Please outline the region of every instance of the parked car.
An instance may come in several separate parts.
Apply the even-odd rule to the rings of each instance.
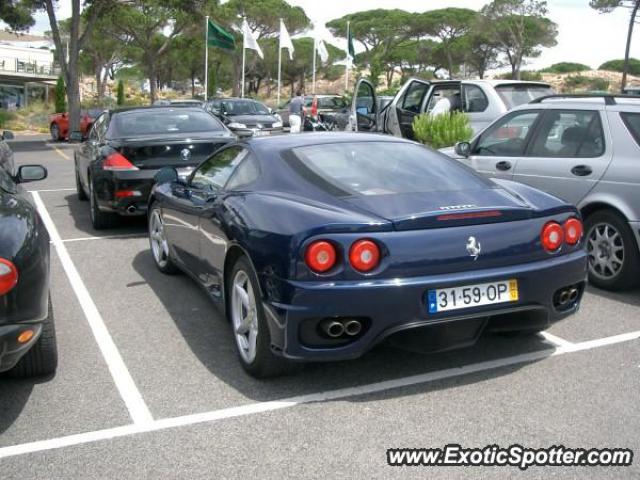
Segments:
[[[188,272],[226,312],[232,326],[241,364],[252,376],[267,376],[287,370],[290,360],[333,360],[357,358],[387,337],[434,351],[473,344],[484,329],[534,333],[577,311],[587,275],[580,217],[575,207],[528,186],[503,180],[491,181],[446,156],[415,143],[389,136],[329,132],[251,139],[226,146],[200,165],[186,181],[171,169],[162,170],[151,194],[149,221],[150,248],[157,267],[164,273]]]
[[[350,126],[357,131],[376,131],[410,139],[414,138],[412,124],[415,117],[420,114],[432,112],[439,101],[445,98],[449,100],[453,109],[464,112],[468,115],[474,132],[480,131],[501,115],[519,105],[527,103],[536,98],[554,93],[551,85],[541,82],[506,80],[446,80],[428,81],[412,77],[403,85],[389,104],[383,108],[379,108],[374,86],[368,81],[361,78],[356,84],[352,104]]]
[[[347,99],[343,96],[339,95],[328,94],[326,95],[316,95],[318,103],[318,118],[322,123],[335,125],[335,130],[345,130],[349,122],[350,111]],[[289,100],[277,109],[276,113],[282,118],[283,127],[290,128],[289,119],[289,104],[291,100]],[[304,97],[305,99],[305,107],[306,115],[310,114],[314,95],[308,95]]]
[[[0,140],[0,372],[6,372],[15,377],[27,377],[55,373],[57,366],[57,352],[54,319],[49,298],[49,274],[50,242],[47,230],[21,184],[46,178],[47,172],[44,167],[37,165],[24,165],[14,170],[13,154],[5,141],[13,138],[11,132],[4,131]]]
[[[274,115],[268,107],[262,103],[252,99],[242,98],[214,98],[207,103],[206,109],[217,117],[232,131],[236,134],[243,137],[254,136],[265,136],[282,132],[282,123],[280,119]]]
[[[205,102],[195,99],[174,99],[170,100],[166,99],[159,99],[154,102],[153,106],[170,106],[177,107],[181,106],[194,107],[199,107],[203,108],[205,106]]]
[[[606,95],[588,96],[559,95],[540,98],[529,104],[518,107],[502,117],[468,143],[462,143],[447,152],[485,175],[521,182],[548,192],[578,206],[584,218],[589,259],[589,280],[596,286],[607,289],[622,289],[637,285],[640,278],[640,166],[637,160],[640,155],[640,97],[627,97]]]
[[[87,140],[78,147],[74,154],[75,172],[78,197],[82,200],[89,200],[92,224],[97,230],[114,226],[119,215],[132,216],[145,215],[147,211],[147,201],[155,175],[162,167],[171,166],[178,168],[182,175],[187,175],[201,162],[222,146],[235,139],[234,135],[217,119],[202,109],[195,107],[155,107],[151,106],[116,110],[104,112],[95,122]]]
[[[70,135],[69,126],[69,114],[66,112],[51,115],[49,128],[52,141],[57,141],[68,140]],[[85,139],[95,120],[105,109],[90,109],[81,112],[80,127],[80,131],[83,139]]]

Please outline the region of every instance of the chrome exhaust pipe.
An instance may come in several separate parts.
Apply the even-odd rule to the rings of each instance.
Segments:
[[[351,321],[347,321],[344,327],[345,331],[346,334],[350,336],[355,336],[359,334],[362,330],[362,325],[360,321],[358,320],[349,320]]]
[[[344,326],[341,322],[335,321],[329,321],[324,323],[320,326],[326,335],[332,338],[337,338],[341,336],[346,332]]]
[[[130,205],[126,210],[129,214],[131,214],[135,213],[137,209],[136,208],[134,205]]]
[[[564,306],[565,305],[569,302],[569,299],[570,295],[569,290],[564,290],[560,293],[559,300],[560,305]]]
[[[572,302],[576,301],[578,297],[579,293],[579,292],[577,288],[574,287],[569,290],[569,301]]]

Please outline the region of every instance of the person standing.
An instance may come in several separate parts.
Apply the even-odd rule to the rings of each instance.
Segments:
[[[295,97],[290,101],[289,106],[289,115],[290,133],[300,133],[301,129],[303,111],[304,107],[304,98],[299,90],[298,90]]]

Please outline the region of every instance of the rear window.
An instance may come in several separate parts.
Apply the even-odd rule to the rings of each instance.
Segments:
[[[353,142],[307,146],[293,149],[294,157],[288,159],[290,165],[309,181],[336,196],[351,196],[358,195],[369,196],[405,193],[444,191],[477,190],[493,186],[489,181],[468,171],[454,161],[418,145],[392,142]]]
[[[110,129],[111,137],[128,137],[141,135],[187,133],[218,131],[223,130],[222,124],[210,114],[204,111],[194,110],[181,108],[177,109],[165,109],[155,108],[145,110],[124,112],[119,114],[115,113],[112,118]]]
[[[539,97],[554,94],[553,90],[550,86],[546,86],[533,84],[506,84],[504,85],[499,85],[495,87],[497,92],[509,110],[511,108],[528,103]]]
[[[624,112],[620,114],[620,115],[627,128],[633,137],[636,143],[640,146],[640,113],[632,113]]]
[[[318,107],[326,109],[342,109],[347,107],[347,103],[345,99],[341,97],[322,97],[318,99]]]

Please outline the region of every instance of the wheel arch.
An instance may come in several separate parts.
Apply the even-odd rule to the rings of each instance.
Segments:
[[[223,269],[223,289],[224,307],[226,312],[228,305],[227,285],[229,280],[229,276],[233,267],[238,259],[243,256],[247,258],[247,260],[256,274],[257,276],[259,271],[257,271],[249,253],[244,247],[234,241],[230,245],[226,252]],[[258,285],[260,298],[263,299],[263,290],[260,281],[258,277]]]
[[[629,218],[622,209],[608,202],[600,200],[589,203],[581,206],[579,210],[584,220],[594,213],[601,210],[606,210],[611,211],[619,215],[627,222],[629,221]]]

